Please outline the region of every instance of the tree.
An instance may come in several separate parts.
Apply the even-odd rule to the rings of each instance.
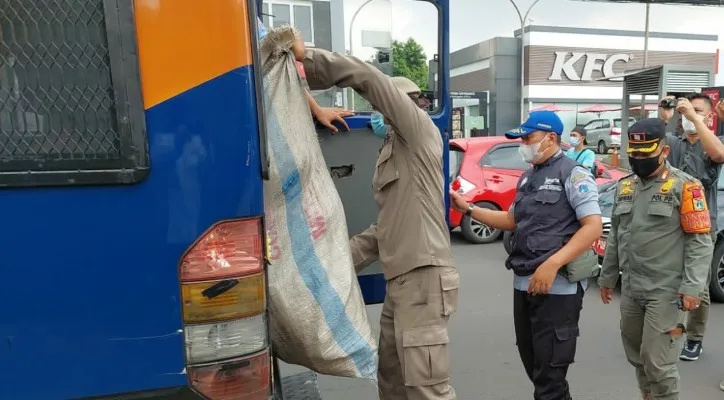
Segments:
[[[404,76],[416,83],[422,90],[427,90],[428,84],[429,73],[427,57],[422,46],[411,37],[407,41],[403,42],[395,40],[392,44],[392,70],[393,76]]]

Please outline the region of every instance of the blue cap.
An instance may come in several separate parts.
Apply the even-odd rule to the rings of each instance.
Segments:
[[[551,111],[535,111],[530,113],[528,119],[519,127],[505,133],[506,138],[510,139],[514,139],[526,136],[537,130],[555,133],[560,136],[563,132],[563,123],[556,113]]]

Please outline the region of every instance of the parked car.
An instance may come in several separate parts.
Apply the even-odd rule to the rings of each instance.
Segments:
[[[621,140],[622,118],[614,118],[612,119],[595,119],[590,121],[584,125],[587,133],[586,139],[587,143],[587,147],[594,149],[598,154],[606,154],[613,145],[620,146]],[[629,126],[636,122],[635,118],[629,117]]]
[[[719,229],[717,233],[717,238],[714,249],[710,272],[712,277],[709,289],[712,301],[721,303],[724,302],[724,207],[717,209],[717,225]],[[599,264],[601,266],[606,247],[607,238],[610,231],[610,220],[612,213],[616,185],[612,183],[603,185],[599,185],[599,203],[602,211],[603,227],[602,237],[594,243],[593,247],[599,257]],[[724,173],[719,177],[717,190],[718,204],[724,204]],[[512,236],[512,232],[505,232],[504,239],[504,244],[506,252],[510,252]]]
[[[519,178],[530,165],[522,160],[518,152],[520,140],[509,140],[502,136],[461,139],[450,140],[450,179],[453,189],[458,191],[467,201],[475,204],[479,207],[497,210],[508,210],[514,199]],[[480,223],[451,208],[449,214],[452,229],[460,227],[463,235],[469,242],[477,244],[491,243],[499,239],[503,232]],[[602,163],[596,162],[600,177],[596,180],[599,184],[615,181],[626,175],[626,171],[617,169]],[[564,150],[569,146],[564,143]]]

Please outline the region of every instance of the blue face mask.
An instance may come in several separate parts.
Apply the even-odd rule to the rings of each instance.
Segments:
[[[579,138],[575,138],[571,137],[569,142],[571,146],[576,147],[580,144],[580,140]]]
[[[371,116],[371,125],[374,133],[377,137],[381,138],[385,138],[387,135],[389,126],[384,123],[384,116],[378,112],[374,112]]]

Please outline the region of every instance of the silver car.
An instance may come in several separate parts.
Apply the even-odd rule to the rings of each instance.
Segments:
[[[609,119],[595,119],[588,122],[584,127],[587,133],[586,139],[587,143],[587,147],[594,149],[598,154],[607,154],[609,148],[613,145],[620,145],[620,139],[622,123],[622,118],[611,118]],[[629,117],[629,127],[636,121],[634,117]]]

